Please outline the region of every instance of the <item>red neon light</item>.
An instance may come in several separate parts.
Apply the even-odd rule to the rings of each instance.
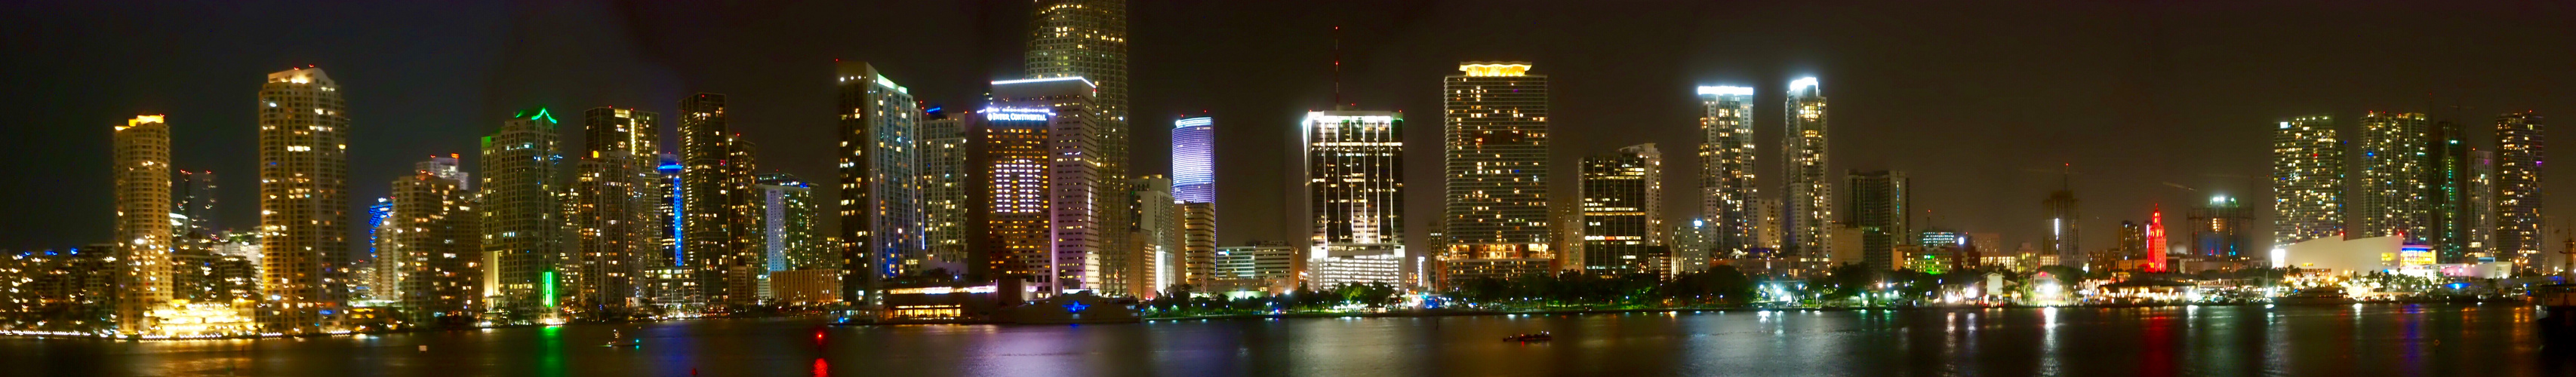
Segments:
[[[2165,272],[2166,268],[2165,256],[2167,249],[2167,242],[2164,227],[2162,223],[2160,205],[2158,205],[2152,214],[2147,233],[2147,265],[2145,269],[2149,272]]]

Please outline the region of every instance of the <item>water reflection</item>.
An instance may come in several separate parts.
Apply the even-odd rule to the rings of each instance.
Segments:
[[[2144,375],[2525,375],[2569,372],[2566,355],[2546,357],[2528,323],[2538,316],[2530,306],[2367,305],[2358,309],[2345,306],[2222,306],[2115,309],[2081,308],[1871,311],[1801,311],[1161,322],[1131,325],[830,327],[811,320],[709,320],[621,326],[584,325],[303,339],[113,342],[78,339],[0,339],[0,363],[13,375],[256,375],[263,376],[444,375],[653,375],[841,375],[1180,376],[1243,375]],[[599,347],[613,329],[642,335],[639,347]],[[1558,334],[1552,343],[1499,342],[1504,335],[1537,331]]]

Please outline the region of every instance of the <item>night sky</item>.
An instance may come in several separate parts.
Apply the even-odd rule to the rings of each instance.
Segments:
[[[1408,240],[1420,244],[1425,225],[1440,214],[1439,83],[1460,61],[1527,60],[1551,79],[1556,190],[1570,195],[1576,158],[1652,141],[1666,152],[1666,214],[1695,215],[1696,85],[1755,85],[1763,195],[1779,195],[1780,94],[1792,78],[1818,75],[1831,102],[1831,171],[1893,169],[1913,176],[1916,226],[2003,233],[2009,244],[2034,241],[2045,228],[2040,202],[2071,163],[2088,249],[2108,247],[2120,220],[2144,221],[2151,206],[2162,202],[2173,221],[2215,193],[2239,197],[2261,213],[2253,239],[2268,243],[2271,124],[2284,118],[2331,111],[2352,138],[2353,117],[2365,110],[2423,111],[2467,124],[2483,150],[2497,112],[2535,109],[2547,117],[2549,141],[2569,141],[2576,101],[2576,6],[2558,2],[2341,2],[2250,3],[2174,1],[2089,5],[2052,1],[1978,3],[1719,1],[1628,2],[1352,1],[1139,1],[1129,11],[1134,172],[1167,173],[1169,123],[1183,114],[1217,117],[1222,243],[1289,239],[1306,233],[1289,209],[1297,119],[1332,102],[1332,26],[1344,26],[1342,96],[1368,110],[1401,110],[1408,116]],[[475,170],[475,140],[521,108],[639,107],[664,114],[665,141],[672,139],[677,102],[692,91],[728,94],[733,128],[758,144],[760,167],[833,182],[833,59],[870,61],[924,102],[975,109],[990,80],[1020,78],[1029,1],[925,1],[687,4],[660,1],[172,2],[20,1],[0,6],[0,92],[8,96],[0,139],[15,143],[9,183],[0,187],[0,249],[53,248],[108,241],[112,230],[108,166],[111,127],[138,114],[168,114],[177,140],[176,167],[220,174],[222,225],[236,230],[256,226],[254,96],[265,74],[293,66],[318,65],[341,83],[349,106],[352,215],[425,156],[462,152]],[[2548,215],[2574,209],[2565,163],[2549,170]],[[2553,161],[2576,149],[2551,145]]]

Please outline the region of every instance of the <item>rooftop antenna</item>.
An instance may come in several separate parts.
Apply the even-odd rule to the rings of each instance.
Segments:
[[[1336,108],[1345,107],[1341,91],[1340,69],[1341,65],[1341,26],[1333,26],[1331,33],[1331,37],[1333,42],[1332,53],[1332,59],[1333,103]],[[1354,107],[1356,104],[1349,104]]]

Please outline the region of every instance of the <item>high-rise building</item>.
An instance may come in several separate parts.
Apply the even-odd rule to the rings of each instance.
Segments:
[[[1579,224],[1583,227],[1582,266],[1589,271],[1610,273],[1667,275],[1672,256],[1665,244],[1661,194],[1662,156],[1653,143],[1626,146],[1614,152],[1595,155],[1582,160]]]
[[[392,215],[393,205],[389,197],[380,197],[364,211],[365,219],[361,225],[367,233],[362,246],[364,250],[358,261],[362,265],[354,271],[352,276],[354,283],[350,288],[352,302],[363,301],[393,301],[401,294],[393,288],[386,288],[381,296],[374,288],[399,283],[398,274],[376,274],[376,264],[392,263],[397,265],[403,262],[399,259],[380,258],[381,233],[385,233],[387,221]]]
[[[1038,284],[1051,294],[1093,289],[1105,296],[1125,296],[1123,281],[1103,281],[1103,258],[1117,258],[1108,252],[1125,242],[1112,243],[1111,238],[1123,238],[1129,227],[1115,222],[1114,213],[1127,206],[1122,181],[1105,169],[1110,165],[1100,109],[1094,105],[1096,89],[1092,83],[1080,77],[995,81],[992,90],[995,112],[985,115],[991,121],[1044,118],[1048,123],[1050,160],[1049,231],[1054,244],[1045,269],[1051,273],[1039,276]]]
[[[1042,108],[998,108],[967,115],[969,145],[968,212],[970,226],[980,226],[981,232],[968,231],[967,236],[981,239],[970,239],[970,273],[1002,279],[1037,279],[1051,272],[1050,211],[1052,157],[1049,152],[1054,111]]]
[[[1776,198],[1761,198],[1754,201],[1758,220],[1753,229],[1754,249],[1758,249],[1766,256],[1777,256],[1786,235],[1786,230],[1783,223],[1785,213],[1783,200]],[[1717,259],[1746,257],[1752,253],[1712,256]]]
[[[2506,261],[2511,259],[2498,251],[2496,239],[2497,234],[2496,177],[2494,151],[2471,148],[2466,160],[2469,168],[2463,188],[2466,193],[2464,226],[2461,233],[2468,248],[2472,262],[2480,263]]]
[[[589,318],[623,318],[643,304],[645,284],[639,283],[648,258],[658,253],[657,232],[659,222],[653,212],[660,196],[652,190],[658,180],[658,114],[639,110],[602,107],[584,111],[584,150],[577,154],[573,179],[565,185],[562,197],[570,232],[566,236],[571,252],[562,262],[559,279],[566,293],[562,303]]]
[[[1860,229],[1861,261],[1873,271],[1890,271],[1908,266],[1898,259],[1903,257],[1895,253],[1898,245],[1910,242],[1909,236],[1916,235],[1911,229],[1908,211],[1910,207],[1910,180],[1901,172],[1881,170],[1869,172],[1851,171],[1847,178],[1847,187],[1851,192],[1843,224]]]
[[[500,323],[528,323],[552,318],[559,303],[558,266],[564,254],[561,234],[567,223],[562,218],[559,175],[562,157],[557,145],[559,122],[543,109],[528,109],[515,114],[481,142],[481,236],[489,287],[485,289],[496,296],[487,304],[501,316],[487,319]]]
[[[682,100],[679,129],[681,166],[682,261],[678,264],[688,267],[695,281],[697,305],[718,305],[756,301],[756,294],[740,288],[756,286],[756,278],[728,279],[736,272],[754,272],[764,267],[750,258],[762,254],[751,243],[759,234],[751,228],[757,221],[755,216],[741,216],[751,210],[752,162],[748,160],[751,147],[729,131],[724,94],[699,93]]]
[[[2254,254],[2247,228],[2253,220],[2253,215],[2233,198],[2222,195],[2212,197],[2207,205],[2194,211],[2188,218],[2192,240],[2192,255],[2208,260],[2241,261],[2263,258],[2262,254]]]
[[[2468,205],[2469,195],[2468,186],[2471,182],[2470,151],[2463,128],[2459,123],[2446,120],[2435,122],[2424,138],[2424,179],[2426,185],[2422,189],[2428,211],[2424,214],[2424,222],[2427,233],[2422,237],[2435,254],[2439,263],[2471,263],[2468,229],[2473,212]]]
[[[2168,260],[2169,251],[2167,228],[2162,221],[2161,210],[2159,205],[2154,210],[2146,227],[2145,238],[2144,254],[2147,261],[2144,269],[2148,272],[2166,272],[2171,270],[2171,266]]]
[[[972,167],[968,164],[970,152],[963,114],[954,117],[933,109],[919,123],[921,128],[919,185],[924,255],[920,260],[907,260],[905,264],[945,269],[951,273],[962,274],[970,271],[968,255],[973,245],[977,245],[974,231],[982,229],[980,225],[970,225],[968,191],[981,185],[968,180]]]
[[[216,208],[217,192],[216,174],[211,171],[194,171],[178,170],[172,195],[175,207],[170,213],[186,218],[179,229],[174,230],[174,234],[210,236],[222,231],[218,223]]]
[[[2041,256],[2053,256],[2056,263],[2043,265],[2057,265],[2079,268],[2086,268],[2089,257],[2080,247],[2078,222],[2082,219],[2078,214],[2078,202],[2070,187],[2062,186],[2061,189],[2053,191],[2041,204],[2048,220],[2047,229],[2041,251]]]
[[[2543,149],[2541,116],[2533,112],[2525,111],[2503,114],[2496,121],[2497,149],[2495,163],[2496,252],[2499,259],[2510,258],[2521,271],[2537,271],[2543,267],[2544,231],[2541,214]]]
[[[339,86],[320,69],[307,67],[271,73],[262,87],[259,105],[259,134],[262,264],[264,308],[257,313],[258,320],[266,331],[294,334],[324,331],[326,314],[345,306],[349,262],[348,241],[346,136],[350,126]]]
[[[1136,211],[1131,202],[1122,199],[1129,190],[1128,116],[1127,17],[1125,0],[1042,0],[1035,7],[1025,59],[1026,74],[1033,80],[1079,78],[1092,89],[1081,107],[1091,115],[1082,117],[1083,132],[1055,134],[1060,140],[1087,139],[1086,153],[1075,159],[1084,161],[1088,184],[1077,186],[1055,185],[1057,191],[1088,191],[1094,200],[1081,206],[1098,207],[1080,211],[1091,227],[1075,231],[1087,236],[1069,242],[1103,250],[1130,250],[1129,237],[1117,236],[1136,228]],[[1096,289],[1104,296],[1132,296],[1120,281],[1076,281],[1062,287]],[[1001,83],[997,83],[994,94],[998,101],[1005,97]],[[1080,270],[1081,274],[1096,275],[1097,270]],[[1071,264],[1088,268],[1091,261]],[[1037,86],[1072,87],[1058,83]],[[1061,219],[1068,214],[1059,208],[1057,216]],[[1057,152],[1072,152],[1058,147]]]
[[[1135,190],[1130,195],[1133,205],[1138,208],[1137,227],[1130,233],[1132,250],[1127,251],[1124,263],[1111,270],[1127,281],[1126,291],[1140,298],[1153,298],[1169,284],[1168,266],[1175,261],[1174,254],[1178,251],[1182,236],[1178,218],[1180,214],[1171,190],[1171,180],[1160,175],[1148,175],[1136,179],[1128,186]]]
[[[840,218],[843,259],[850,263],[843,278],[843,299],[856,302],[863,297],[872,297],[880,282],[905,273],[926,256],[923,244],[922,209],[919,202],[920,135],[917,128],[921,114],[907,88],[897,85],[868,63],[852,61],[837,62],[840,142]]]
[[[173,299],[173,222],[168,209],[172,208],[171,129],[162,115],[143,115],[114,128],[112,152],[116,217],[116,239],[121,257],[116,259],[125,269],[119,280],[118,333],[127,336],[146,335],[155,324],[145,316],[166,306]]]
[[[1667,269],[1671,274],[1676,275],[1703,271],[1711,264],[1712,246],[1708,238],[1712,233],[1707,229],[1710,225],[1703,219],[1694,218],[1688,221],[1677,220],[1667,224],[1668,229],[1666,233],[1670,240],[1665,244],[1670,246],[1672,262]]]
[[[657,153],[653,191],[656,203],[653,213],[659,246],[653,254],[643,258],[646,283],[646,295],[652,299],[656,307],[668,312],[676,312],[686,308],[681,304],[701,301],[695,288],[694,277],[684,265],[686,259],[683,253],[682,222],[683,197],[679,191],[684,167],[675,153]]]
[[[1548,273],[1561,260],[1551,246],[1548,143],[1548,76],[1527,74],[1533,66],[1524,62],[1465,62],[1460,65],[1461,74],[1445,77],[1443,90],[1446,179],[1444,219],[1446,223],[1447,247],[1440,256],[1452,278],[1462,269],[1485,270],[1477,275],[1511,276],[1526,273]]]
[[[821,203],[814,198],[810,184],[791,175],[780,173],[759,175],[755,189],[757,208],[755,212],[760,224],[757,229],[761,234],[759,247],[766,258],[763,273],[790,270],[837,270],[843,267],[837,245],[825,245],[820,227]]]
[[[1403,241],[1403,118],[1399,112],[1338,110],[1309,112],[1301,124],[1302,151],[1299,169],[1305,171],[1306,211],[1312,219],[1307,260],[1313,285],[1319,288],[1344,284],[1388,283],[1401,286],[1409,283],[1404,277],[1412,256]]]
[[[1780,256],[1798,261],[1802,265],[1812,264],[1828,255],[1825,248],[1834,244],[1831,240],[1834,216],[1832,184],[1828,177],[1827,118],[1826,98],[1821,94],[1820,83],[1815,77],[1797,79],[1790,83],[1785,106],[1784,159],[1786,187],[1784,191]]]
[[[2417,243],[2429,240],[2433,230],[2429,221],[2432,209],[2426,193],[2429,188],[2426,145],[2424,141],[2428,131],[2425,115],[2418,113],[2397,113],[2373,111],[2364,114],[2360,121],[2361,131],[2358,193],[2360,214],[2355,237],[2403,236],[2404,242]]]
[[[2293,118],[2279,122],[2275,133],[2272,183],[2275,203],[2274,245],[2285,245],[2326,237],[2342,237],[2344,229],[2344,208],[2343,193],[2345,182],[2343,143],[2330,116],[2316,115]]]
[[[392,182],[393,217],[389,218],[380,237],[380,245],[376,266],[378,297],[394,302],[413,324],[424,326],[442,325],[457,326],[474,324],[483,307],[482,237],[470,192],[462,189],[461,181],[440,175],[438,168],[455,167],[455,158],[433,157],[413,173]]]
[[[1181,240],[1176,271],[1177,282],[1190,284],[1205,290],[1212,281],[1217,243],[1214,179],[1214,134],[1212,117],[1195,117],[1176,120],[1173,132],[1173,158],[1174,186],[1172,190],[1180,215]]]
[[[1711,248],[1722,255],[1738,255],[1760,246],[1755,239],[1755,229],[1761,221],[1757,206],[1758,184],[1754,168],[1757,157],[1753,128],[1753,88],[1736,86],[1702,86],[1696,91],[1705,111],[1699,121],[1703,139],[1698,151],[1702,170],[1699,179],[1702,212],[1707,225],[1703,228]],[[1689,250],[1676,254],[1693,254]]]

